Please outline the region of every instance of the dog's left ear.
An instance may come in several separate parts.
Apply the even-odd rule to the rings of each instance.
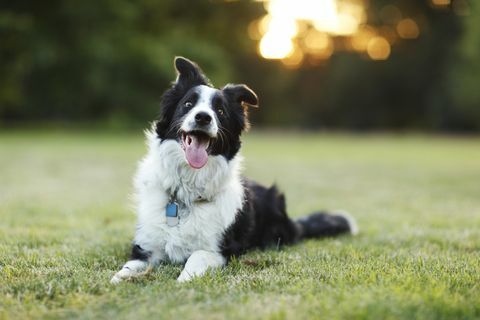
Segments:
[[[239,103],[243,106],[258,107],[258,98],[254,91],[247,86],[243,84],[236,84],[238,85],[231,84],[227,84],[222,90],[227,98],[228,99]]]

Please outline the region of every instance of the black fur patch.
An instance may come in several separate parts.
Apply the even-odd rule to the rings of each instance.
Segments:
[[[295,224],[287,215],[284,195],[274,186],[266,188],[252,181],[247,180],[244,184],[245,192],[245,201],[242,210],[238,213],[235,221],[225,233],[222,248],[222,254],[227,257],[237,256],[252,248],[264,248],[272,246],[278,247],[296,242],[299,237]]]
[[[131,254],[130,256],[131,260],[139,260],[146,261],[150,258],[151,254],[151,252],[145,250],[140,247],[139,245],[133,244]]]
[[[340,215],[334,215],[322,212],[316,212],[309,215],[296,221],[302,226],[301,231],[303,238],[313,238],[333,236],[343,233],[350,232],[353,230],[350,230],[351,226],[346,218]]]
[[[244,182],[245,198],[244,206],[237,214],[236,221],[225,231],[222,246],[222,253],[227,259],[240,255],[250,249],[255,248],[279,247],[292,244],[302,239],[334,236],[352,231],[348,221],[345,217],[321,212],[317,212],[296,221],[291,220],[287,215],[285,197],[275,186],[266,188],[252,181]]]

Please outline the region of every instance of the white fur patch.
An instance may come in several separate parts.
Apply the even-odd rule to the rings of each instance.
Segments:
[[[208,114],[212,119],[212,121],[208,127],[207,131],[210,137],[216,137],[218,130],[218,122],[215,114],[212,108],[212,99],[217,90],[210,87],[203,85],[201,85],[195,88],[199,95],[199,98],[196,103],[194,107],[186,114],[185,118],[182,123],[181,130],[185,132],[192,131],[196,126],[195,116],[199,113],[204,112]]]
[[[222,255],[218,253],[200,250],[194,252],[188,259],[183,270],[180,275],[177,279],[178,282],[185,282],[190,280],[194,277],[202,276],[210,268],[216,268],[224,266],[226,262],[226,259]]]
[[[184,153],[179,143],[173,140],[166,140],[161,143],[153,132],[147,134],[149,150],[146,156],[140,163],[134,181],[137,208],[138,220],[134,242],[144,250],[152,252],[150,262],[154,264],[164,260],[180,263],[185,262],[195,251],[202,250],[215,253],[220,251],[219,245],[222,240],[224,230],[234,222],[236,214],[242,206],[243,198],[243,189],[240,178],[240,169],[241,157],[237,156],[229,162],[222,156],[210,156],[206,165],[200,169],[192,169],[186,161]],[[165,208],[173,191],[177,190],[176,196],[179,203],[179,222],[177,226],[171,227],[166,224]],[[206,201],[195,201],[200,198]]]

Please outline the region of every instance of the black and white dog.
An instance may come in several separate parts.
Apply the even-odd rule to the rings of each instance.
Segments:
[[[146,135],[149,149],[147,154],[140,164],[134,180],[138,218],[131,258],[111,280],[113,284],[144,273],[150,265],[157,265],[161,262],[186,263],[177,281],[183,282],[204,274],[207,270],[224,266],[231,257],[239,255],[253,248],[263,248],[274,245],[295,243],[301,239],[336,235],[343,233],[357,233],[354,221],[346,215],[338,214],[316,213],[296,221],[291,220],[287,215],[284,195],[274,187],[266,188],[241,176],[240,135],[248,127],[247,106],[256,106],[258,102],[256,94],[245,85],[227,85],[221,89],[214,88],[198,66],[185,58],[177,57],[174,64],[178,73],[177,79],[162,97],[160,118]]]

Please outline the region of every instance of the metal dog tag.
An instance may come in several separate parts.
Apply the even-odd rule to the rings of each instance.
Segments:
[[[171,227],[178,225],[179,220],[178,213],[178,204],[174,202],[171,202],[167,204],[166,209],[166,213],[167,225]]]

